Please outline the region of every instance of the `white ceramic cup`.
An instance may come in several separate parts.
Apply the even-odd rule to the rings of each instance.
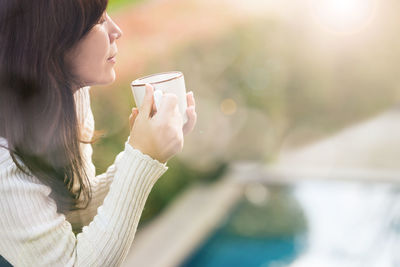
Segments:
[[[187,106],[186,89],[184,79],[182,72],[176,71],[170,71],[151,75],[136,79],[131,84],[131,86],[135,101],[138,108],[141,106],[145,95],[145,84],[149,83],[153,86],[154,90],[154,99],[157,110],[159,110],[161,98],[164,93],[172,93],[178,96],[178,100],[179,110],[183,118],[183,124],[185,124],[188,120],[186,112]]]

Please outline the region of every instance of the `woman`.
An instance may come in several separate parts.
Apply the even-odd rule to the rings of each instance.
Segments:
[[[131,130],[124,149],[105,173],[95,176],[95,169],[91,161],[94,123],[90,107],[89,86],[114,82],[115,76],[114,67],[117,50],[116,41],[123,33],[106,13],[107,0],[35,0],[2,0],[0,6],[0,254],[14,266],[116,266],[122,263],[131,245],[146,199],[154,184],[167,169],[166,162],[183,148],[183,135],[192,131],[196,122],[196,115],[193,94],[188,94],[188,121],[182,128],[182,117],[179,113],[176,96],[166,93],[161,100],[160,110],[155,109],[151,86],[147,85],[144,103],[139,109],[133,108],[129,119]]]

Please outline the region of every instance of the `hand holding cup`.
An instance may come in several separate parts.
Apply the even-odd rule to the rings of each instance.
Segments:
[[[184,142],[182,126],[183,122],[183,119],[178,106],[178,99],[176,95],[169,93],[164,93],[161,98],[159,110],[152,116],[153,111],[154,99],[153,95],[154,91],[153,87],[147,83],[144,99],[142,104],[137,111],[134,109],[130,118],[131,125],[132,125],[129,142],[132,147],[139,150],[143,153],[163,163],[182,150]]]

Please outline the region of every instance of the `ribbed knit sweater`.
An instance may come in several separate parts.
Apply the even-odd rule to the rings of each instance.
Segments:
[[[34,176],[25,174],[19,170],[12,160],[8,150],[0,147],[0,254],[14,266],[119,266],[125,258],[133,241],[140,217],[147,198],[154,184],[168,168],[165,163],[163,164],[131,146],[127,139],[123,151],[117,155],[115,161],[103,174],[95,176],[95,168],[92,162],[92,148],[90,144],[81,144],[82,151],[92,190],[93,198],[88,208],[83,210],[73,211],[66,214],[58,213],[55,201],[49,197],[51,189]],[[90,87],[84,87],[74,94],[77,110],[78,119],[82,127],[82,135],[89,139],[93,136],[94,126],[93,115],[90,106]],[[7,140],[0,137],[0,144],[7,146]]]

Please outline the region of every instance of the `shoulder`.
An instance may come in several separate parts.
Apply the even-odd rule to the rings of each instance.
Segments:
[[[25,173],[14,163],[8,150],[3,148],[0,148],[0,210],[4,211],[13,206],[13,201],[22,201],[22,199],[26,200],[38,197],[44,201],[48,201],[47,199],[51,192],[51,188],[43,183],[35,176],[31,175],[29,171],[22,162],[17,162],[25,169]],[[1,140],[2,144],[5,142]]]

